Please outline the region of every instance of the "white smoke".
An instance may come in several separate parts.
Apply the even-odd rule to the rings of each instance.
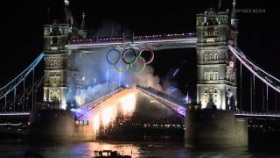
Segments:
[[[146,87],[153,87],[159,89],[158,87],[160,81],[159,77],[154,75],[154,70],[152,66],[146,65],[145,69],[139,73],[129,69],[125,72],[119,72],[115,69],[114,65],[109,64],[107,60],[107,54],[110,49],[104,49],[102,50],[80,51],[77,55],[74,60],[75,66],[78,72],[77,80],[73,80],[72,85],[77,85],[79,86],[70,86],[75,89],[70,90],[77,93],[70,95],[71,99],[75,98],[78,103],[82,103],[85,101],[96,99],[109,93],[113,91],[120,86],[127,86],[140,85]],[[79,99],[76,98],[78,95]]]

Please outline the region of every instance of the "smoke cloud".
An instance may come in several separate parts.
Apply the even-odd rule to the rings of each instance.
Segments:
[[[160,89],[159,83],[160,81],[159,77],[154,75],[154,70],[152,66],[146,65],[146,67],[143,71],[139,72],[135,72],[129,68],[126,72],[118,72],[114,65],[110,64],[107,60],[107,53],[111,49],[105,49],[101,50],[82,51],[78,52],[74,60],[75,66],[78,72],[79,72],[77,78],[70,83],[71,90],[72,94],[69,94],[69,97],[75,98],[79,105],[84,102],[95,99],[105,95],[113,91],[121,86],[128,86],[139,85],[147,87],[152,87],[158,89]],[[75,97],[79,96],[79,98]],[[78,85],[80,86],[73,86]]]

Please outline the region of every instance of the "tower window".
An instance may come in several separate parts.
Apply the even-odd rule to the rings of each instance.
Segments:
[[[204,80],[208,80],[208,73],[206,71],[204,74]]]
[[[55,46],[58,42],[58,38],[57,37],[53,37],[53,43]]]
[[[210,61],[213,60],[213,55],[211,53],[209,59]]]
[[[208,54],[205,53],[204,56],[204,60],[207,61],[208,61]]]
[[[213,75],[214,74],[210,73],[210,80],[214,80]]]
[[[211,87],[209,89],[210,93],[213,93],[214,89],[215,88]]]
[[[215,76],[216,80],[219,80],[218,73],[217,71],[215,74],[216,78]]]
[[[54,66],[57,66],[57,59],[54,59]]]
[[[218,54],[216,52],[214,55],[214,60],[218,60]]]
[[[52,63],[54,63],[54,59],[52,59],[54,58],[50,59],[50,66],[51,66],[55,65]]]
[[[204,91],[204,93],[208,93],[208,88],[205,88]]]
[[[209,27],[207,31],[209,36],[213,36],[214,34],[214,28],[210,27]]]

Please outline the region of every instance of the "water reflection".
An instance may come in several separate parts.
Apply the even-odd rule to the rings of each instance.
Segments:
[[[84,143],[66,144],[62,145],[56,144],[40,144],[32,145],[24,143],[0,143],[0,157],[6,158],[15,157],[22,157],[26,151],[29,151],[40,154],[43,158],[92,158],[94,155],[94,151],[99,150],[113,150],[117,151],[121,154],[128,155],[132,155],[132,158],[149,158],[153,157],[162,158],[226,158],[253,158],[257,157],[274,158],[279,157],[280,155],[270,153],[260,152],[251,152],[244,148],[240,148],[223,150],[194,150],[186,149],[183,144],[177,143],[143,143],[135,142],[131,143],[115,142],[82,142]]]

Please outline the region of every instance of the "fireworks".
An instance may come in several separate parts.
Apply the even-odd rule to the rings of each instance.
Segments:
[[[113,126],[113,124],[116,120],[118,115],[120,115],[127,118],[128,119],[133,113],[135,111],[137,94],[137,90],[133,87],[133,88],[124,89],[124,90],[118,93],[111,98],[106,101],[101,104],[103,105],[96,107],[92,112],[90,117],[89,115],[89,118],[93,118],[93,130],[94,132],[98,132],[101,128],[105,129],[109,126]]]

